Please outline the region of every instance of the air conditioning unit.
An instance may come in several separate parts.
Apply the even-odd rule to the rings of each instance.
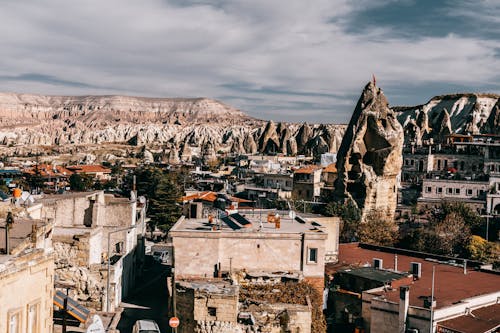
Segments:
[[[383,260],[378,258],[373,258],[373,268],[378,269],[382,269],[383,267]]]
[[[414,277],[414,279],[420,279],[422,274],[421,263],[417,262],[411,262],[410,265],[410,271],[411,273]]]

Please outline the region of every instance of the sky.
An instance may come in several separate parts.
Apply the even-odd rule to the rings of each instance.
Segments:
[[[5,0],[0,3],[0,91],[58,95],[124,95],[158,97],[205,97],[214,98],[240,109],[252,116],[267,120],[318,123],[347,123],[365,84],[375,75],[391,105],[414,105],[426,103],[432,96],[460,92],[500,92],[500,1],[492,0],[399,0],[311,0],[146,0],[91,0],[79,1],[57,0]]]

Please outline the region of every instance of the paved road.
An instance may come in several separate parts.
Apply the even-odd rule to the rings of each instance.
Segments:
[[[154,319],[159,325],[162,333],[169,333],[170,329],[168,325],[168,305],[169,301],[166,280],[169,271],[167,266],[156,264],[150,270],[144,274],[144,281],[138,284],[138,288],[121,304],[124,309],[119,323],[117,327],[121,333],[131,333],[132,327],[136,320],[143,319]]]

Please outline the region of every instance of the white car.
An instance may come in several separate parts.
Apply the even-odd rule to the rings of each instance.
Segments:
[[[161,333],[158,324],[153,320],[148,320],[150,319],[146,320],[140,320],[136,321],[133,327],[132,333]]]

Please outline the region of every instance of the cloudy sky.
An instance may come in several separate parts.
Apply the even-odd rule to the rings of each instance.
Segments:
[[[79,1],[57,0],[5,0],[0,3],[0,91],[62,95],[103,94],[121,94],[160,97],[207,97],[216,98],[245,111],[253,116],[266,119],[315,122],[347,122],[362,88],[374,73],[392,105],[411,105],[424,103],[434,95],[467,91],[500,92],[500,2],[495,0],[473,1],[435,0],[356,0],[212,0],[91,0]]]

